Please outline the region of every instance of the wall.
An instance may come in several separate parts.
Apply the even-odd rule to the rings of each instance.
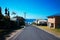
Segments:
[[[56,28],[60,27],[60,17],[55,17],[55,24]]]
[[[53,23],[53,27],[52,28],[55,28],[55,18],[48,18],[48,26],[51,28],[51,23]]]
[[[48,22],[53,23],[55,23],[55,18],[48,18]]]

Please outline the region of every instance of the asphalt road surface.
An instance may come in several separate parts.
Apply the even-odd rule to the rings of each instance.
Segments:
[[[60,39],[54,36],[53,35],[46,32],[33,26],[29,26],[25,27],[21,33],[15,34],[17,35],[10,39],[11,40],[60,40]]]

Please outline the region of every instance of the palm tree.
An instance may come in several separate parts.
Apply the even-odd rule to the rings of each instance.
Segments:
[[[13,11],[11,15],[14,15],[15,17],[16,13],[14,12]]]

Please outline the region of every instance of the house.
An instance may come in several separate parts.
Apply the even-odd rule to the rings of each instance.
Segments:
[[[50,28],[55,28],[53,29],[58,28],[60,28],[60,14],[53,14],[55,15],[48,16],[48,23],[47,23]]]
[[[47,26],[47,20],[43,19],[38,19],[34,22],[38,25]]]

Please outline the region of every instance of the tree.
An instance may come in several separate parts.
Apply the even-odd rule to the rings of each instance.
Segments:
[[[5,15],[7,16],[8,9],[6,7],[5,10]]]
[[[2,8],[0,6],[0,20],[2,20],[4,16],[2,14]]]
[[[17,19],[16,20],[19,26],[25,25],[25,19],[24,18],[19,16],[17,16],[13,17]]]
[[[10,18],[10,13],[8,9],[8,15]]]
[[[16,13],[14,12],[13,11],[11,15],[14,15],[15,17]]]
[[[0,6],[0,14],[2,14],[1,10],[2,11],[1,7]]]

